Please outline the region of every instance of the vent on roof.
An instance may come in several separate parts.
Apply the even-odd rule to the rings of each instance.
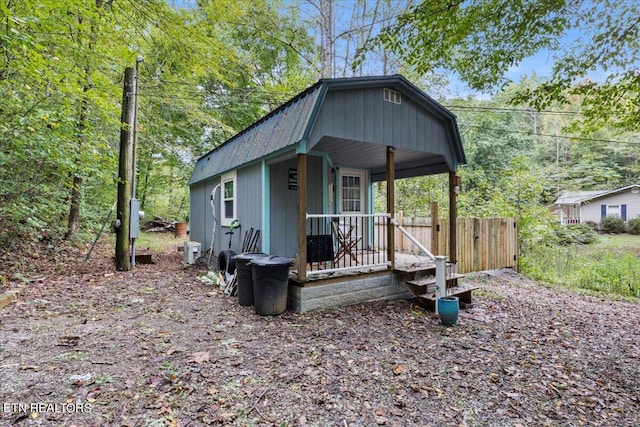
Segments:
[[[383,98],[385,101],[394,103],[399,104],[401,103],[401,93],[387,88],[383,88]]]

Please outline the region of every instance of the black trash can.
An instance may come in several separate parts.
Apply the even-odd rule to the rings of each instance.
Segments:
[[[255,310],[258,315],[277,315],[286,312],[289,275],[289,268],[293,263],[292,259],[279,256],[270,256],[253,259],[250,263],[252,270],[253,289]]]
[[[259,252],[247,252],[235,256],[237,274],[238,292],[238,300],[240,305],[249,306],[254,304],[253,282],[252,277],[252,268],[248,264],[254,259],[268,256],[269,255]]]

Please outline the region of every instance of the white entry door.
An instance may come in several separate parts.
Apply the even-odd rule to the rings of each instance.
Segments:
[[[366,189],[366,175],[365,171],[344,169],[340,169],[340,173],[339,202],[339,214],[363,214],[367,212]],[[366,224],[368,223],[361,218],[347,218],[342,219],[340,225],[344,232],[351,230],[351,237],[359,239],[357,247],[361,249],[366,239]]]
[[[366,175],[364,171],[341,169],[340,172],[340,202],[339,200],[340,213],[350,213],[357,214],[366,212],[365,183]]]

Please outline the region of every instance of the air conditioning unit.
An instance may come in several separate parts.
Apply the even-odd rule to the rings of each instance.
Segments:
[[[192,241],[185,241],[184,244],[184,265],[190,265],[195,264],[195,261],[200,257],[201,249],[201,243]]]

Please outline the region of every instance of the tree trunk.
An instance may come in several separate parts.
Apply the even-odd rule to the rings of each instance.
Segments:
[[[70,206],[68,220],[67,231],[65,235],[65,239],[71,239],[76,235],[79,228],[80,211],[83,179],[78,172],[80,169],[80,160],[76,159],[76,170],[73,174],[73,179],[70,197]],[[87,128],[89,103],[88,94],[91,85],[90,76],[91,72],[89,64],[84,66],[84,82],[82,96],[78,118],[77,131],[78,129],[78,153],[81,153],[86,145],[87,139],[86,134]],[[88,45],[89,51],[93,51],[93,47],[97,37],[93,22],[90,24],[90,39]],[[103,4],[103,0],[96,0],[96,8],[102,8]],[[84,17],[78,15],[78,23],[83,23]]]
[[[68,221],[67,231],[65,235],[65,239],[69,239],[76,235],[78,228],[80,212],[81,195],[82,177],[74,174],[71,192],[69,216]]]
[[[116,269],[122,271],[130,271],[131,265],[129,256],[130,242],[130,204],[132,192],[132,184],[133,144],[132,146],[134,119],[134,108],[132,96],[134,93],[134,88],[135,70],[130,67],[126,67],[125,74],[123,93],[120,140],[118,192],[116,216],[120,224],[116,234],[116,245],[115,249],[116,261]]]
[[[70,198],[70,206],[68,220],[67,230],[65,235],[65,239],[72,239],[77,233],[79,226],[82,184],[83,179],[77,172],[80,167],[76,159],[76,172],[73,176]],[[89,85],[83,86],[83,98],[80,109],[77,127],[78,131],[79,152],[84,149],[86,142],[87,113],[88,109],[87,93],[89,90]],[[87,77],[89,72],[88,67],[85,70]]]
[[[333,65],[334,57],[334,33],[333,0],[323,0],[320,2],[321,22],[321,34],[322,56],[322,77],[326,78],[330,78],[334,77]]]

